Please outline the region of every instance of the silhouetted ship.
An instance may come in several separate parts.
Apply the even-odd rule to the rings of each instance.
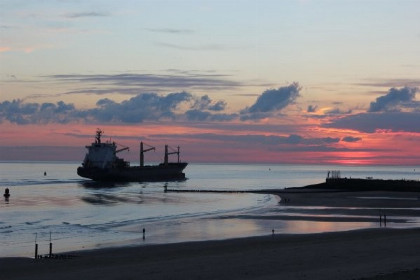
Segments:
[[[155,147],[148,146],[145,150],[143,142],[140,143],[140,166],[130,166],[130,163],[116,156],[116,154],[130,148],[126,147],[117,150],[117,146],[115,142],[107,141],[104,144],[101,140],[102,130],[99,129],[96,131],[95,142],[85,148],[89,149],[81,166],[77,168],[77,174],[82,177],[91,179],[95,181],[108,181],[131,182],[154,181],[185,180],[185,175],[183,172],[188,163],[179,161],[179,146],[176,151],[169,152],[169,147],[165,144],[165,154],[163,163],[156,165],[144,165],[144,153],[155,149]],[[177,162],[168,162],[169,155],[176,154],[178,159]]]

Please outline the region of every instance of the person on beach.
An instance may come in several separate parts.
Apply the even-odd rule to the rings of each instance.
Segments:
[[[9,188],[6,188],[5,191],[4,196],[6,201],[8,201],[10,196]]]

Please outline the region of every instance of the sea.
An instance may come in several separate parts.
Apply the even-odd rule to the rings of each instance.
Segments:
[[[245,214],[264,215],[280,205],[281,198],[268,194],[242,193],[241,191],[295,187],[324,182],[328,171],[337,170],[341,171],[341,177],[420,180],[420,166],[349,166],[303,165],[247,164],[206,164],[190,163],[185,170],[187,180],[172,182],[126,183],[96,183],[78,176],[76,172],[79,162],[4,162],[0,163],[0,190],[3,194],[8,187],[11,195],[8,199],[0,199],[0,257],[33,257],[35,244],[38,244],[38,254],[48,254],[50,242],[54,253],[119,246],[132,246],[192,241],[213,240],[272,234],[272,229],[277,233],[295,234],[349,230],[375,226],[369,223],[298,221],[238,218]],[[218,190],[230,192],[174,192],[170,190]]]

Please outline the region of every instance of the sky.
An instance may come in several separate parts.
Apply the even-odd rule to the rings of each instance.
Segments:
[[[333,1],[321,0],[204,0],[200,1],[186,0],[91,1],[77,0],[0,0],[0,160],[63,160],[82,161],[88,145],[93,142],[96,129],[101,128],[106,138],[131,149],[120,153],[121,157],[138,162],[139,141],[156,147],[157,151],[146,154],[146,161],[162,161],[165,144],[181,148],[181,159],[193,163],[256,163],[378,165],[420,165],[420,1],[396,0]]]

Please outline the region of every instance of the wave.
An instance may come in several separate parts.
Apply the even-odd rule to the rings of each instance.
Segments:
[[[242,205],[228,209],[209,209],[202,211],[188,211],[179,213],[167,214],[158,214],[146,217],[136,218],[132,217],[121,220],[110,220],[99,223],[75,224],[68,222],[63,222],[65,225],[82,227],[101,231],[116,230],[130,226],[160,223],[168,224],[177,223],[190,219],[199,219],[219,217],[229,214],[246,212],[259,210],[277,204],[277,200],[274,196],[266,194],[267,195],[257,195],[253,194],[253,196],[257,196],[259,197],[257,205]]]
[[[26,186],[41,185],[62,184],[79,183],[83,183],[84,181],[83,179],[79,179],[75,178],[75,179],[28,179],[11,180],[5,179],[0,179],[0,186]]]

